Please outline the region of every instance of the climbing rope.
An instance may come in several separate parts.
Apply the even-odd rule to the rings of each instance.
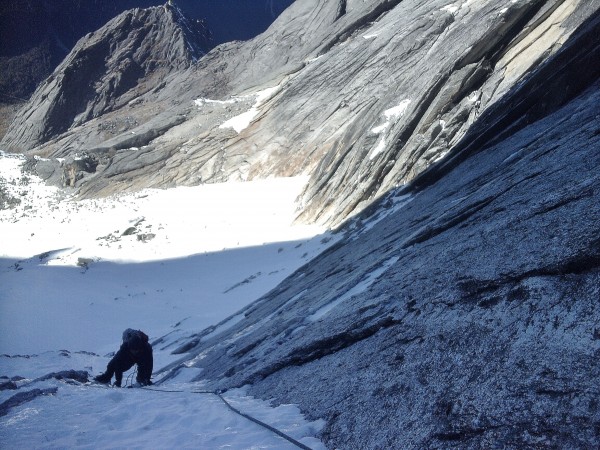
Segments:
[[[306,450],[312,450],[311,448],[293,438],[272,426],[253,417],[247,414],[242,412],[230,404],[219,391],[194,391],[172,390],[148,387],[141,387],[141,389],[152,391],[170,393],[187,393],[213,395],[217,396],[231,411],[276,434],[301,449]]]
[[[137,367],[127,376],[125,384],[126,387],[133,387],[133,378],[137,373]]]
[[[140,389],[157,392],[170,393],[186,393],[212,395],[216,396],[233,412],[281,437],[301,449],[306,450],[312,450],[311,448],[293,438],[272,426],[253,417],[248,414],[242,412],[230,404],[219,391],[199,390],[193,391],[175,390],[171,390],[154,387],[140,386]],[[126,377],[125,387],[133,388],[133,379],[137,372],[137,367]],[[93,387],[101,387],[99,386],[90,385]]]
[[[28,100],[23,98],[8,94],[0,92],[0,96],[17,100],[24,102],[27,102]]]

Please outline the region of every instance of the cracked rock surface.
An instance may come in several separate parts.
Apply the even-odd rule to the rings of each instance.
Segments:
[[[203,369],[199,378],[209,381],[209,387],[221,389],[249,384],[251,393],[278,403],[298,403],[305,413],[328,421],[322,437],[330,448],[511,448],[594,448],[600,441],[600,239],[600,173],[599,81],[595,81],[577,97],[534,123],[496,127],[497,138],[457,156],[454,161],[427,172],[408,189],[392,191],[378,205],[343,228],[344,238],[244,311],[245,319],[218,335],[213,329],[198,333],[184,350],[187,362]],[[540,86],[534,77],[514,95]]]
[[[100,163],[93,176],[84,175],[76,184],[82,196],[93,197],[150,187],[162,187],[303,174],[311,176],[302,198],[302,220],[336,225],[360,211],[392,189],[410,181],[440,159],[450,154],[483,114],[545,65],[600,7],[599,0],[521,0],[513,2],[483,0],[462,2],[403,0],[352,1],[298,0],[285,10],[266,32],[249,41],[222,44],[194,63],[189,47],[194,38],[166,15],[141,11],[125,13],[103,28],[102,35],[128,34],[124,44],[110,49],[106,73],[74,51],[21,112],[3,141],[3,148],[48,157],[64,157],[80,152],[96,153]],[[539,111],[529,111],[525,121],[541,117],[579,93],[585,84],[564,81],[576,75],[567,59],[562,66],[555,64],[555,90],[523,100],[536,103]],[[97,70],[98,87],[90,99],[81,103],[80,91],[74,98],[66,83],[54,86],[76,69],[86,71]],[[150,23],[160,31],[148,34],[150,44],[144,64],[136,60],[136,38]],[[139,65],[156,64],[172,53],[171,48],[178,57],[159,71],[147,71],[129,91]],[[588,59],[583,72],[597,77],[593,43],[588,43]],[[96,34],[79,43],[89,53],[101,43]],[[231,120],[245,116],[249,119],[244,127],[223,126]],[[127,16],[144,24],[143,28],[126,28]],[[154,22],[141,20],[140,16],[154,14]],[[164,40],[174,28],[175,42]]]

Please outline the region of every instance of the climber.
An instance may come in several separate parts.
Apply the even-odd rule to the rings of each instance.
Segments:
[[[148,336],[142,331],[127,328],[123,333],[123,342],[120,348],[108,364],[105,372],[95,377],[95,381],[105,384],[109,384],[114,373],[115,379],[115,386],[121,387],[123,373],[128,370],[135,364],[137,364],[137,372],[136,381],[142,386],[152,385],[151,378],[153,367],[153,360],[152,347],[148,341]]]

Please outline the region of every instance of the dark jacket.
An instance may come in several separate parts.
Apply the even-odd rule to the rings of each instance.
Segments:
[[[137,372],[136,381],[143,385],[149,384],[153,369],[153,357],[151,345],[145,341],[140,347],[133,349],[129,347],[128,343],[123,343],[115,355],[109,363],[107,368],[107,372],[115,375],[116,384],[121,385],[123,373],[130,369],[135,364],[137,364]]]
[[[130,369],[135,364],[137,364],[137,370],[136,381],[142,385],[147,385],[151,384],[151,377],[153,369],[153,360],[152,347],[149,342],[148,336],[140,330],[126,329],[123,334],[123,342],[120,348],[108,364],[106,372],[95,378],[98,382],[109,383],[113,375],[115,376],[115,385],[121,386],[123,373]]]

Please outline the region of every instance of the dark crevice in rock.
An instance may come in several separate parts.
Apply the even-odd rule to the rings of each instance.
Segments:
[[[594,187],[589,187],[578,193],[566,196],[552,202],[547,203],[538,208],[533,214],[533,216],[546,214],[562,207],[589,197],[594,197]]]
[[[437,224],[427,225],[404,243],[401,248],[405,249],[413,245],[421,243],[431,239],[465,221],[491,203],[497,196],[493,196],[471,204],[466,208],[441,223],[440,224],[442,217]]]
[[[148,145],[156,138],[163,135],[172,128],[184,122],[187,118],[181,114],[176,116],[162,120],[158,123],[151,123],[143,125],[133,131],[128,131],[104,143],[103,146],[92,149],[91,152],[104,153],[113,150],[119,150],[137,147],[143,147]]]
[[[523,182],[527,181],[542,175],[542,172],[536,171],[516,182],[512,184],[500,192],[486,198],[468,204],[457,211],[449,211],[427,225],[422,229],[417,232],[403,244],[402,248],[407,248],[412,245],[426,241],[464,222],[478,212],[482,210],[495,200],[504,195]]]
[[[347,0],[338,0],[338,7],[335,20],[336,21],[346,14],[347,10]]]
[[[546,2],[543,0],[521,4],[515,4],[511,6],[503,20],[496,22],[478,42],[467,54],[457,61],[454,71],[471,64],[484,60],[490,61],[492,67],[499,60],[501,56],[511,45],[515,45],[521,39],[515,40],[526,26],[537,14]]]
[[[18,393],[14,395],[7,400],[0,404],[0,416],[6,416],[10,410],[10,409],[31,401],[40,396],[53,395],[57,393],[58,389],[56,386],[51,388],[43,389],[35,389],[28,391]]]
[[[236,357],[241,357],[245,355],[250,352],[261,344],[266,340],[268,339],[268,336],[264,336],[266,337],[261,338],[238,350],[233,354]]]
[[[450,77],[449,73],[438,80],[432,87],[412,115],[408,123],[402,128],[402,132],[394,139],[393,149],[392,153],[391,160],[396,160],[398,156],[402,154],[403,149],[421,123],[423,117],[440,93]],[[374,173],[368,186],[365,187],[364,194],[353,202],[352,209],[361,202],[369,199],[378,191],[386,176],[390,173],[394,166],[393,163],[380,167],[378,171]],[[407,161],[403,168],[403,172],[409,172],[426,148],[423,148],[419,154],[411,155],[410,161]]]
[[[404,126],[400,135],[395,138],[391,159],[396,160],[403,152],[405,146],[423,125],[423,119],[431,108],[435,106],[439,108],[435,116],[440,116],[451,109],[470,93],[480,88],[487,81],[502,53],[511,45],[515,45],[513,41],[518,34],[522,32],[525,26],[539,11],[544,2],[539,2],[520,7],[513,13],[511,20],[498,22],[498,26],[490,29],[485,36],[480,39],[478,44],[471,49],[468,54],[459,60],[451,71],[441,76],[428,92],[417,109],[413,112],[411,120]],[[364,194],[355,200],[353,208],[361,202],[369,199],[379,190],[385,179],[392,170],[394,164],[380,165],[371,175],[369,185],[364,188]],[[439,105],[434,105],[453,76],[468,67],[473,65],[473,69],[466,72],[463,77],[460,87],[447,102],[443,102]],[[412,153],[401,169],[406,174],[410,172],[421,159],[429,147],[424,145]]]
[[[366,26],[371,22],[377,20],[377,18],[391,10],[404,0],[385,0],[376,6],[371,12],[364,15],[354,22],[348,25],[331,38],[329,42],[323,45],[321,49],[317,52],[317,56],[321,56],[325,54],[338,43],[343,41],[357,31]]]
[[[539,388],[541,389],[536,389],[535,394],[538,395],[546,396],[554,398],[558,398],[568,396],[570,396],[574,394],[578,394],[581,392],[577,390],[571,390],[563,391],[551,389],[547,389]]]
[[[293,353],[279,360],[250,376],[250,379],[263,379],[280,370],[290,366],[299,366],[335,353],[370,337],[381,330],[392,327],[401,323],[401,321],[390,317],[384,317],[368,327],[348,330],[311,342],[310,345],[294,349]],[[422,337],[418,336],[405,341],[408,343],[422,339]],[[243,385],[251,381],[247,380],[242,383]]]
[[[543,1],[542,4],[536,5],[530,14],[526,14],[524,18],[527,18],[527,23],[523,24],[523,28],[512,40],[509,46],[501,50],[494,59],[494,64],[504,56],[509,51],[520,43],[528,35],[530,31],[536,28],[546,20],[563,4],[565,0],[556,0],[558,1],[551,2]]]
[[[511,288],[506,297],[509,301],[526,299],[528,294],[519,287],[525,280],[533,278],[554,277],[564,277],[572,275],[582,275],[600,270],[600,246],[597,242],[590,245],[590,248],[596,247],[596,253],[579,255],[558,265],[533,269],[519,274],[513,274],[505,276],[492,280],[462,279],[457,283],[461,296],[461,300],[468,302],[474,300],[480,300],[478,306],[486,308],[492,307],[504,300],[503,296],[494,294],[504,287]]]
[[[600,45],[596,38],[600,31],[600,11],[596,11],[574,34],[562,48],[524,81],[518,85],[501,100],[487,110],[457,145],[450,156],[438,164],[431,166],[416,177],[411,184],[411,189],[420,190],[432,184],[473,155],[513,135],[526,126],[549,115],[593,86],[600,77],[600,65],[596,63],[600,56]]]

